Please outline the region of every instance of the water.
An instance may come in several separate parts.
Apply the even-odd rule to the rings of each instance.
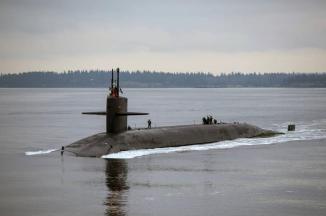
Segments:
[[[105,89],[0,89],[0,211],[5,215],[188,215],[215,215],[219,213],[223,215],[260,215],[275,207],[290,215],[298,205],[303,207],[302,203],[293,203],[285,206],[274,202],[283,196],[278,193],[273,202],[266,202],[273,198],[278,188],[285,185],[292,191],[292,178],[280,174],[280,170],[287,169],[288,160],[294,160],[293,155],[287,152],[320,148],[312,158],[307,152],[306,161],[298,170],[303,170],[304,166],[321,166],[324,160],[314,161],[325,151],[320,143],[325,143],[326,119],[326,89],[263,89],[125,89],[125,94],[129,99],[129,111],[149,112],[151,116],[137,116],[129,118],[130,127],[144,127],[149,117],[152,121],[152,126],[200,123],[202,117],[209,114],[224,122],[247,122],[269,129],[285,131],[288,123],[297,124],[297,131],[273,138],[259,139],[242,139],[204,145],[125,152],[106,156],[112,159],[81,158],[70,156],[61,157],[57,149],[89,135],[103,131],[105,127],[104,116],[82,116],[81,111],[104,111],[106,93]],[[310,209],[309,213],[325,213],[321,201],[324,195],[310,197],[308,206],[317,206],[315,211]],[[279,177],[278,185],[270,179],[277,178],[265,173],[266,167],[262,167],[266,163],[272,166],[282,160],[282,166],[270,172]],[[312,181],[323,193],[325,189],[322,183],[315,182],[317,177]],[[256,183],[254,188],[242,185],[247,183],[248,178]],[[278,161],[274,161],[275,151],[281,151],[275,156],[284,155]],[[291,140],[298,148],[286,143]],[[246,197],[256,191],[251,200]],[[265,192],[273,186],[272,192]]]

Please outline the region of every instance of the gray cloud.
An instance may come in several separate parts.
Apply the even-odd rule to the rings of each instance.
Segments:
[[[33,59],[52,58],[67,56],[110,55],[114,53],[123,53],[127,54],[141,52],[153,53],[210,52],[226,53],[278,51],[310,48],[326,49],[326,1],[322,0],[272,0],[250,0],[246,1],[240,0],[226,1],[201,0],[132,1],[122,0],[118,1],[100,0],[95,1],[77,0],[66,1],[62,0],[6,0],[0,2],[0,59]]]

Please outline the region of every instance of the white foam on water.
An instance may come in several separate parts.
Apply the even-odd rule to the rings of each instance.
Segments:
[[[237,147],[241,146],[264,145],[280,143],[291,141],[303,140],[307,140],[322,139],[326,138],[326,129],[324,124],[319,124],[323,126],[322,128],[312,128],[316,125],[316,121],[311,124],[304,124],[296,125],[297,130],[292,132],[287,132],[287,124],[282,124],[279,130],[286,134],[267,138],[244,138],[232,140],[222,141],[213,143],[205,144],[176,147],[158,148],[152,149],[132,150],[119,152],[106,155],[103,155],[102,158],[109,159],[129,159],[148,155],[157,154],[169,153],[173,152],[196,151],[208,150],[215,149],[228,149]]]
[[[44,154],[48,154],[52,152],[59,150],[57,149],[50,149],[48,150],[43,150],[35,151],[31,151],[25,152],[25,155],[29,156],[38,155]]]

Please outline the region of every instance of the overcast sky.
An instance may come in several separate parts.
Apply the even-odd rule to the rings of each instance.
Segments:
[[[184,71],[200,71],[216,73],[237,71],[248,72],[317,72],[326,71],[326,0],[320,0],[166,0],[162,1],[148,0],[26,0],[0,0],[0,72],[7,73],[37,70],[61,71],[73,69],[108,69],[115,67],[131,70]]]

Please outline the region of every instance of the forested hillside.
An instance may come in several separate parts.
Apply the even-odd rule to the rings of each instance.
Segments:
[[[132,87],[139,88],[156,87],[154,88],[178,87],[182,88],[187,87],[272,87],[326,87],[326,73],[248,73],[235,73],[215,75],[208,73],[169,73],[161,72],[139,71],[134,72],[124,71],[120,73],[122,87]],[[80,71],[78,70],[59,73],[55,72],[28,72],[16,74],[0,74],[0,87],[4,88],[17,87],[25,88],[36,87],[52,88],[63,87],[74,88],[78,87],[82,88],[87,87],[108,87],[110,80],[110,72],[98,70],[90,71]]]

